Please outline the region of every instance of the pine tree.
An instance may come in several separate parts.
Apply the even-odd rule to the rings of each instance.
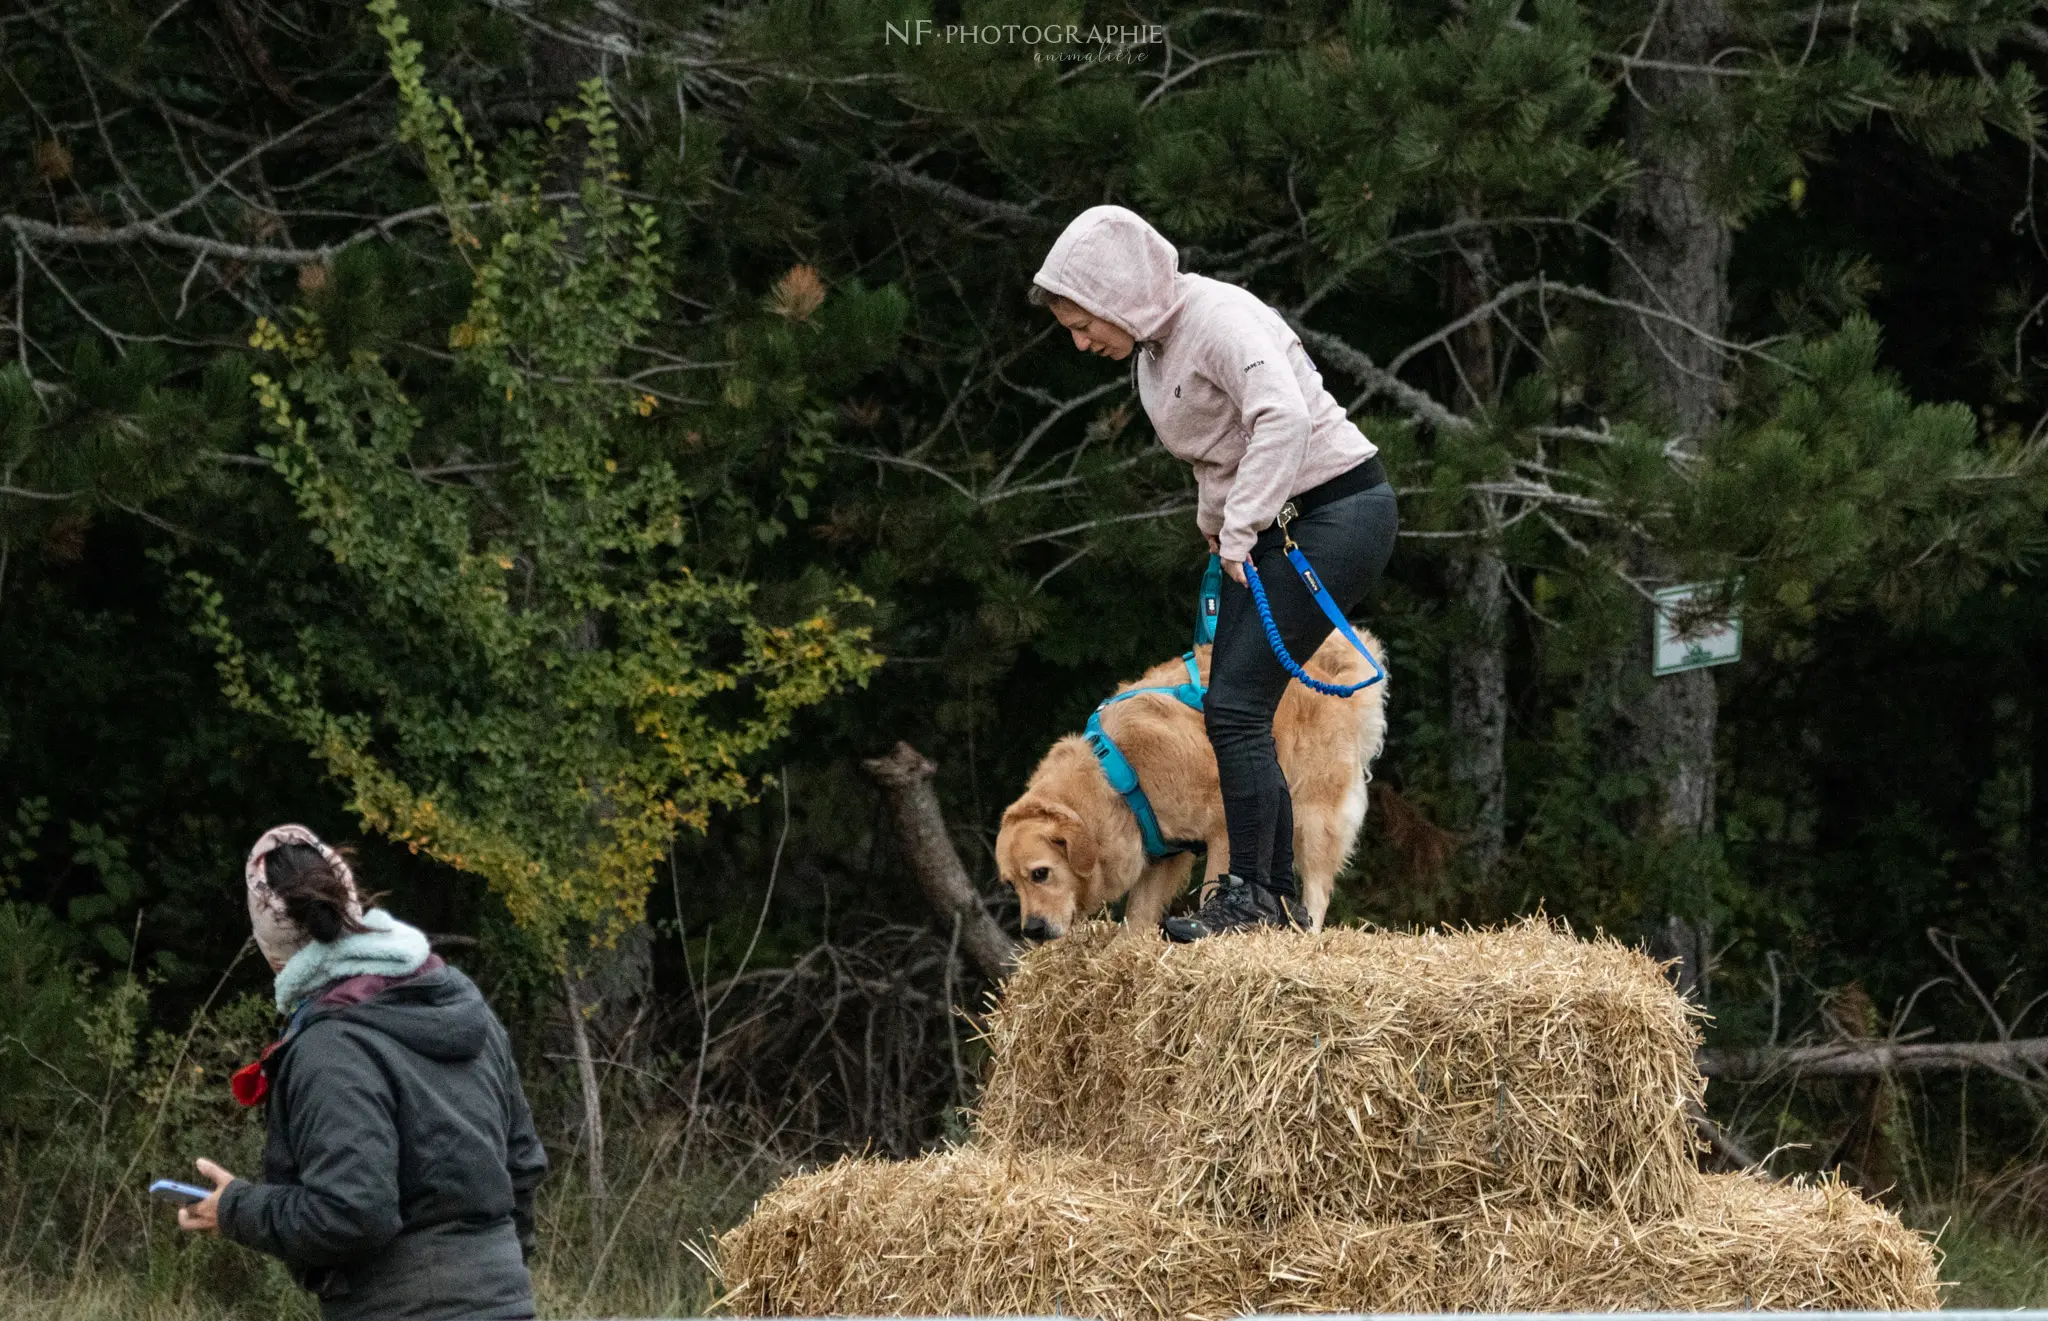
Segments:
[[[1665,432],[1676,481],[1708,484],[1741,441],[1716,443],[1730,368],[1728,271],[1736,223],[1802,184],[1802,161],[1825,149],[1829,134],[1885,112],[1934,152],[1981,144],[1988,123],[2031,136],[2033,84],[2017,62],[1997,81],[1981,61],[2028,11],[2024,5],[1980,14],[1966,27],[1910,6],[1884,6],[1863,18],[1901,38],[1914,27],[1972,50],[1979,77],[1913,78],[1856,33],[1857,14],[1843,18],[1793,5],[1732,8],[1716,0],[1675,0],[1652,7],[1602,11],[1629,91],[1625,141],[1639,168],[1619,208],[1610,285],[1625,307],[1616,324],[1625,365],[1641,392],[1640,415]],[[1637,638],[1622,666],[1626,758],[1648,774],[1652,785],[1643,825],[1677,839],[1706,840],[1714,827],[1716,692],[1712,671],[1693,670],[1655,680],[1648,675],[1650,611],[1639,606]],[[1677,961],[1679,986],[1704,1001],[1712,946],[1710,861],[1695,849],[1690,870],[1653,889],[1653,949]],[[1628,554],[1629,574],[1646,585],[1678,581],[1681,539],[1641,541]],[[1914,477],[1943,484],[1973,460],[1964,446],[1949,464],[1918,468]],[[1855,351],[1864,329],[1842,346],[1848,360],[1868,361]],[[1721,541],[1722,552],[1739,556],[1748,546]]]

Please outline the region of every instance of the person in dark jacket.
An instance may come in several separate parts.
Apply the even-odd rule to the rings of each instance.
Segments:
[[[362,909],[346,860],[300,826],[268,831],[250,853],[247,882],[255,938],[276,974],[276,1002],[291,1018],[283,1036],[235,1080],[236,1097],[249,1105],[268,1097],[267,1134],[261,1182],[238,1178],[208,1159],[196,1163],[216,1187],[212,1197],[179,1211],[180,1228],[211,1232],[282,1259],[320,1300],[324,1321],[532,1318],[536,1312],[526,1261],[533,1248],[533,1196],[546,1168],[505,1030],[469,978],[430,952],[424,935],[379,909]]]

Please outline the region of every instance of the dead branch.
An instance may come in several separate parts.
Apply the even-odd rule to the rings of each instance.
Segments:
[[[1113,378],[1068,400],[1053,401],[1055,406],[1020,441],[1003,467],[995,476],[982,499],[985,504],[997,499],[1019,466],[1037,443],[1059,420],[1075,410],[1112,391],[1128,388],[1123,378]]]
[[[1891,1043],[1880,1040],[1851,1040],[1817,1046],[1703,1050],[1697,1055],[1701,1072],[1709,1078],[1748,1081],[1789,1074],[1804,1077],[1868,1077],[1888,1074],[1950,1071],[1975,1067],[1988,1068],[2003,1075],[2030,1081],[2020,1069],[2048,1063],[2048,1036],[1987,1042]]]
[[[1717,1167],[1735,1171],[1761,1168],[1765,1163],[1743,1141],[1730,1133],[1702,1109],[1692,1108],[1690,1114],[1696,1133],[1706,1145],[1709,1155]]]
[[[1054,540],[1105,526],[1152,520],[1168,517],[1193,510],[1196,506],[1193,502],[1181,502],[1158,508],[1128,514],[1091,519],[1060,528],[1038,533],[1018,539],[1010,543],[1010,549],[1014,550],[1025,545]]]
[[[1287,319],[1305,346],[1324,356],[1331,365],[1362,384],[1365,390],[1346,407],[1347,414],[1354,412],[1368,399],[1381,393],[1392,397],[1415,419],[1444,431],[1467,432],[1477,429],[1477,422],[1447,408],[1420,389],[1401,380],[1392,373],[1374,363],[1368,355],[1335,335],[1309,328],[1292,316]]]
[[[190,251],[202,255],[255,263],[299,266],[326,263],[344,248],[372,239],[389,239],[398,226],[447,214],[439,203],[417,207],[383,218],[335,241],[312,247],[284,247],[232,243],[178,230],[156,218],[135,221],[116,227],[48,223],[16,214],[0,214],[0,227],[31,243],[66,244],[92,247],[115,246],[140,243]],[[571,200],[577,195],[560,191],[542,194],[542,200]],[[472,203],[466,209],[481,210],[486,203]]]
[[[921,173],[893,161],[867,161],[859,166],[873,178],[931,198],[964,213],[1011,227],[1026,230],[1049,230],[1056,225],[1051,218],[1035,214],[1027,207],[1003,200],[984,198],[954,184]]]
[[[679,1038],[697,1042],[695,1067],[657,1079],[711,1138],[714,1128],[729,1135],[752,1134],[792,1159],[867,1147],[909,1157],[928,1145],[952,1108],[968,1100],[967,1076],[952,1064],[950,1046],[956,1027],[954,945],[929,926],[864,925],[839,944],[821,943],[786,967],[752,969],[707,986],[680,1010]]]
[[[863,769],[883,792],[900,847],[942,930],[950,930],[956,918],[960,925],[960,943],[987,978],[1000,982],[1013,968],[1017,952],[1015,944],[989,914],[971,882],[949,837],[932,782],[937,765],[900,740],[888,756],[864,760]]]

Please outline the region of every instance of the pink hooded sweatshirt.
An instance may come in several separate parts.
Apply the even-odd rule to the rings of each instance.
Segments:
[[[1135,374],[1142,403],[1163,446],[1193,466],[1198,488],[1197,524],[1205,534],[1217,536],[1224,559],[1246,560],[1257,534],[1272,524],[1287,499],[1350,469],[1378,452],[1324,386],[1319,372],[1281,316],[1251,292],[1229,283],[1178,271],[1176,248],[1140,216],[1124,207],[1105,205],[1086,209],[1067,226],[1049,253],[1033,282],[1129,332],[1140,344]]]

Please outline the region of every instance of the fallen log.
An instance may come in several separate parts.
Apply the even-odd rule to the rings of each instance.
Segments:
[[[2027,1066],[2048,1066],[2048,1036],[2001,1041],[1932,1043],[1887,1043],[1881,1040],[1856,1040],[1812,1046],[1701,1050],[1697,1057],[1701,1072],[1710,1079],[1749,1080],[1788,1074],[1807,1077],[1871,1077],[1885,1074],[1948,1071],[1981,1066],[2014,1077]]]
[[[1015,965],[1017,946],[990,915],[971,882],[947,831],[932,782],[937,765],[901,740],[887,756],[863,760],[863,769],[882,791],[902,853],[944,933],[957,927],[959,944],[990,981],[1002,981]]]

